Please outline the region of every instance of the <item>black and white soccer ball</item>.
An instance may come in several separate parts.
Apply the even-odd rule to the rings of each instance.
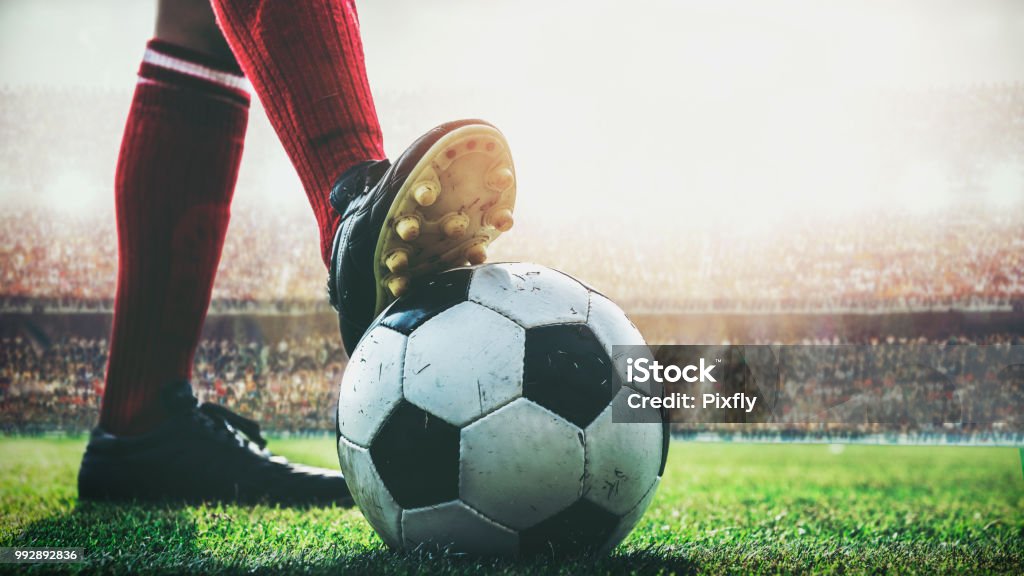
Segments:
[[[663,472],[667,450],[667,429],[655,423],[612,422],[612,406],[624,403],[630,390],[612,385],[612,345],[647,345],[623,312],[608,299],[563,273],[534,264],[507,263],[452,270],[427,279],[381,314],[354,350],[341,384],[338,413],[338,448],[340,463],[358,507],[385,542],[393,548],[411,550],[424,545],[469,554],[502,555],[610,550],[630,532],[650,503]],[[660,414],[651,414],[647,422],[661,422]]]

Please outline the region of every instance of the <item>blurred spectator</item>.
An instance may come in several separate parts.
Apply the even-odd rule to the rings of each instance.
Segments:
[[[194,368],[193,387],[200,401],[218,403],[257,419],[265,428],[280,432],[319,432],[332,430],[339,383],[346,360],[336,339],[311,336],[300,340],[283,340],[272,344],[204,340],[197,352]],[[81,432],[95,425],[102,396],[107,346],[106,341],[70,337],[46,346],[23,337],[0,339],[0,431],[27,433],[50,431]]]
[[[1024,294],[1024,215],[1018,211],[979,214],[952,212],[914,217],[881,213],[861,218],[822,219],[756,234],[721,231],[668,243],[654,236],[610,235],[597,228],[579,228],[552,241],[560,232],[523,222],[508,242],[494,246],[494,259],[534,261],[575,275],[600,290],[631,312],[886,312],[967,310],[972,311],[1021,310]],[[45,211],[23,209],[0,215],[0,311],[110,311],[114,294],[117,262],[113,223],[99,217],[61,217]],[[325,288],[326,272],[299,216],[263,215],[236,209],[213,293],[212,313],[287,313],[329,311]]]
[[[565,271],[604,292],[629,312],[664,318],[643,329],[653,342],[682,342],[670,313],[836,314],[962,311],[1024,311],[1024,209],[1019,201],[997,211],[978,208],[971,200],[981,173],[994,162],[1024,164],[1024,84],[967,87],[881,97],[875,107],[891,131],[880,154],[897,164],[921,156],[937,160],[948,172],[963,201],[955,208],[910,213],[891,211],[796,219],[752,231],[729,225],[684,233],[653,229],[622,235],[597,218],[545,223],[523,219],[506,241],[495,244],[491,259],[532,261]],[[50,200],[43,208],[7,208],[0,216],[0,313],[35,312],[57,313],[110,312],[113,304],[117,262],[115,226],[111,215],[76,211],[66,206],[83,187],[106,193],[118,148],[119,130],[96,131],[95,126],[122,127],[128,96],[88,89],[0,88],[0,191]],[[338,383],[346,363],[336,336],[313,335],[280,341],[203,341],[195,358],[194,387],[201,400],[223,404],[261,421],[270,430],[295,432],[332,430]],[[327,312],[324,268],[317,251],[314,226],[296,189],[297,211],[266,210],[236,203],[213,295],[211,314],[286,314]],[[82,431],[94,425],[103,388],[107,343],[68,335],[56,342],[40,342],[26,334],[0,341],[0,428],[3,432]],[[864,358],[840,358],[826,366],[806,362],[785,385],[816,401],[803,407],[879,405],[873,399],[894,393],[897,373],[883,365],[878,379],[847,368]],[[998,374],[961,382],[952,376],[956,389],[977,392],[960,399],[960,414],[995,413],[1021,431],[1020,416],[994,404],[1002,399],[1019,408],[1019,389],[1001,390]],[[415,92],[378,95],[390,138],[410,142],[422,128],[412,120],[428,94]],[[239,180],[239,193],[277,182],[259,169],[274,152],[274,137],[247,141],[247,162],[258,168]],[[944,424],[899,411],[866,416],[864,425],[835,430],[835,435],[871,432],[870,420],[902,421],[902,433],[935,432]],[[861,343],[897,367],[903,360],[890,341],[838,334],[815,344]],[[942,398],[949,386],[921,376],[922,387],[900,393]],[[956,339],[957,344],[1008,346],[1014,335]],[[834,433],[826,427],[799,425],[799,410],[789,416],[795,430]],[[756,342],[756,334],[738,334],[732,342]],[[728,433],[730,425],[715,425],[716,434]],[[707,428],[687,428],[694,435]]]
[[[789,343],[831,346],[825,353],[811,348],[791,349],[786,361],[787,371],[781,382],[787,411],[776,418],[790,434],[946,433],[948,424],[962,425],[959,434],[1010,433],[1024,438],[1024,383],[990,367],[1012,365],[1024,344],[1019,336],[999,334],[976,338],[958,337],[940,340],[888,338],[851,342],[838,337]],[[268,343],[204,339],[197,353],[193,373],[193,388],[200,401],[220,404],[257,420],[266,430],[294,433],[320,433],[333,431],[339,384],[346,362],[336,337],[313,336]],[[0,339],[0,433],[83,432],[95,425],[102,394],[107,342],[70,337],[46,346],[24,337]],[[690,434],[700,431],[730,432],[729,424],[686,424],[683,417],[677,427]],[[756,425],[743,433],[758,435]],[[826,417],[825,411],[846,410]],[[779,436],[778,428],[763,434]]]

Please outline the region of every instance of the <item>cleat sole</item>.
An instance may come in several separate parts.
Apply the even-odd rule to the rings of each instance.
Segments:
[[[376,317],[395,297],[400,278],[406,283],[397,292],[402,295],[412,279],[464,265],[467,260],[474,265],[486,261],[486,247],[498,236],[512,227],[516,193],[515,171],[507,141],[497,129],[485,124],[471,124],[454,129],[442,137],[427,150],[409,173],[392,203],[375,251],[377,291]],[[406,256],[404,261],[395,256],[400,250]]]

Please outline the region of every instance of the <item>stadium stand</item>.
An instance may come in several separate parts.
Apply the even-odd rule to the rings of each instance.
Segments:
[[[722,342],[855,343],[883,347],[888,339],[971,345],[1019,346],[1024,324],[1024,209],[1020,204],[988,210],[974,202],[979,175],[994,162],[1024,163],[1024,84],[1005,84],[917,92],[881,98],[887,116],[902,118],[892,155],[909,154],[922,145],[949,168],[963,202],[943,210],[817,216],[742,233],[728,227],[666,241],[658,234],[614,235],[595,223],[575,222],[572,235],[550,222],[521,221],[508,240],[495,246],[492,260],[531,260],[570,273],[602,291],[626,309],[652,343]],[[195,386],[200,397],[236,409],[276,431],[297,433],[332,430],[337,384],[345,364],[325,296],[325,274],[316,249],[312,218],[301,211],[262,211],[243,203],[234,208],[204,341],[195,361]],[[4,434],[86,430],[94,424],[103,381],[117,261],[114,223],[110,214],[30,203],[6,208],[0,216],[0,426]],[[120,131],[95,131],[95,125],[121,127],[129,95],[104,91],[43,88],[0,89],[0,191],[9,196],[71,198],[60,192],[110,182]],[[404,142],[418,135],[409,115],[424,94],[380,94],[378,105],[387,119],[389,136]],[[272,154],[264,137],[247,146],[247,158],[257,166]],[[878,383],[851,378],[843,394],[878,393]],[[297,318],[316,324],[315,330],[277,329]],[[238,195],[265,183],[242,177]]]

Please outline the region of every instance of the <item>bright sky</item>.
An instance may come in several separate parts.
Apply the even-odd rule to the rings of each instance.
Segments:
[[[450,118],[477,116],[490,119],[505,131],[512,144],[520,180],[520,214],[537,217],[621,210],[624,204],[657,214],[701,213],[724,203],[746,207],[751,219],[818,204],[840,209],[885,199],[886,191],[867,192],[864,166],[880,161],[870,152],[876,147],[857,116],[866,96],[884,90],[1024,80],[1024,3],[1019,0],[674,0],[642,2],[499,0],[484,1],[363,1],[360,12],[370,78],[375,93],[426,91],[444,96],[406,113],[421,131]],[[144,41],[151,35],[154,6],[151,0],[0,0],[0,84],[97,85],[129,93]],[[941,179],[941,168],[923,167],[906,187],[908,204],[934,197],[930,183]],[[1020,172],[1010,166],[991,176],[995,186],[1011,199],[1024,194]],[[275,164],[282,184],[298,186],[282,152]],[[252,138],[273,138],[264,118],[254,114]],[[276,185],[253,193],[283,203]],[[391,138],[386,144],[393,157],[408,143]],[[391,134],[388,108],[380,108],[385,135]]]

